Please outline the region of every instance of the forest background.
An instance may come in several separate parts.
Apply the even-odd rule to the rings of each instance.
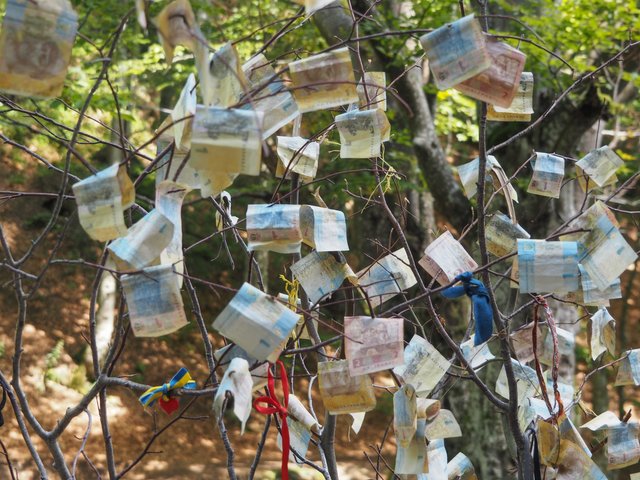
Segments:
[[[110,45],[124,18],[129,18],[111,55],[107,78],[94,93],[76,149],[98,170],[122,159],[119,131],[133,147],[146,144],[174,105],[188,74],[196,71],[190,51],[179,47],[172,65],[167,65],[153,25],[142,31],[131,12],[133,1],[73,1],[81,23],[63,95],[54,101],[20,100],[20,108],[0,96],[0,222],[11,249],[21,254],[50,220],[72,125],[104,63]],[[553,110],[538,127],[494,153],[509,176],[536,150],[578,159],[597,146],[611,145],[626,163],[618,172],[619,186],[638,174],[640,48],[632,48],[608,67],[583,81],[555,106],[559,94],[639,38],[640,10],[636,2],[616,0],[539,1],[496,1],[488,3],[488,29],[527,54],[527,70],[535,72],[535,119],[554,104]],[[474,1],[352,1],[362,42],[348,44],[353,49],[359,48],[366,70],[384,70],[394,94],[388,94],[392,134],[383,158],[396,172],[388,177],[387,199],[404,229],[415,257],[445,228],[460,236],[473,221],[473,202],[464,197],[454,167],[478,157],[479,109],[475,101],[453,90],[438,91],[430,80],[417,37],[424,32],[479,8]],[[25,387],[38,418],[58,418],[85,393],[91,385],[91,367],[87,367],[87,324],[95,265],[101,257],[101,246],[90,240],[78,224],[74,200],[64,200],[60,216],[44,245],[31,257],[27,270],[38,271],[55,256],[30,303],[29,318],[24,330]],[[268,44],[267,57],[280,65],[315,53],[350,36],[354,30],[352,12],[339,2],[307,19],[298,4],[287,1],[191,1],[204,35],[214,48],[232,40],[245,61]],[[322,142],[318,182],[300,190],[300,203],[316,203],[311,193],[318,191],[329,206],[347,213],[350,250],[345,256],[358,270],[398,244],[387,217],[369,200],[378,186],[368,160],[340,159],[338,134],[334,129]],[[192,417],[175,423],[168,434],[159,436],[144,459],[130,472],[130,478],[215,478],[226,469],[226,455],[211,419],[210,400],[202,398],[193,406]],[[183,235],[189,275],[238,289],[248,272],[247,257],[232,236],[216,234],[215,208],[192,192],[183,209]],[[465,381],[453,381],[441,399],[456,415],[465,435],[446,443],[452,455],[462,450],[473,462],[481,478],[511,478],[510,463],[503,460],[508,450],[499,417],[486,415],[490,403]],[[156,339],[128,337],[115,373],[142,384],[159,385],[183,365],[198,380],[209,376],[195,321],[177,333]],[[381,443],[392,414],[392,395],[381,389],[377,407],[356,437],[341,416],[337,430],[338,460],[342,478],[369,478],[374,474],[366,456],[380,453],[393,463],[393,440]],[[124,465],[133,462],[166,418],[142,410],[135,392],[111,387],[107,392],[113,444]],[[520,194],[519,223],[535,238],[544,238],[579,208],[584,199],[570,167],[560,201],[526,194],[531,168],[527,165],[512,182]],[[275,177],[276,156],[274,138],[267,140],[261,177],[240,177],[229,190],[233,197],[233,213],[243,219],[247,204],[269,202],[281,181]],[[605,369],[590,378],[583,399],[595,411],[632,412],[632,419],[640,416],[638,389],[612,387],[615,370]],[[621,277],[623,300],[614,300],[610,311],[617,322],[618,352],[639,345],[638,262]],[[0,267],[0,370],[10,371],[17,309],[10,270],[4,262]],[[588,352],[586,310],[558,305],[559,326],[573,326],[577,339],[575,355],[576,385],[595,367]],[[262,431],[264,417],[253,413],[243,438],[233,419],[228,422],[238,473],[247,472]],[[637,213],[640,193],[634,180],[608,204],[614,207],[626,239],[639,251]],[[22,479],[36,472],[13,417],[6,410],[0,437]],[[464,338],[470,309],[466,303],[433,298],[453,338]],[[285,273],[288,260],[281,254],[258,255],[267,292],[285,291],[279,275]],[[231,294],[194,281],[207,326],[228,301]],[[497,146],[527,125],[514,123],[489,123],[487,133],[488,148]],[[325,129],[334,119],[329,111],[305,114],[300,135],[307,137]],[[99,429],[94,427],[84,449],[99,470],[104,468],[105,457]],[[265,449],[257,478],[269,478],[269,470],[278,471],[279,455],[273,436]],[[152,142],[128,166],[131,178],[137,178],[156,155]],[[87,423],[79,416],[60,441],[79,449]],[[137,201],[147,209],[154,194],[154,180],[149,176],[137,186]],[[477,259],[479,255],[475,232],[464,239],[464,246]],[[74,159],[69,172],[82,179],[88,175],[87,168]],[[500,368],[489,365],[480,375],[491,385]],[[149,18],[157,14],[165,2],[150,2]],[[512,295],[506,281],[497,289],[505,300]],[[331,317],[342,318],[344,306],[332,308]],[[90,479],[90,466],[80,461],[79,470]],[[55,246],[54,238],[65,228],[64,242]],[[336,332],[321,329],[322,339],[331,338]],[[211,341],[221,346],[220,337],[211,330]],[[433,344],[447,350],[434,334]],[[362,66],[354,62],[357,77]],[[307,467],[301,476],[315,473]],[[286,24],[287,34],[277,35]]]

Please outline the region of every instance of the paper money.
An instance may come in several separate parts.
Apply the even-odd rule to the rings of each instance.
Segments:
[[[214,398],[213,407],[216,417],[216,419],[220,419],[227,392],[229,392],[233,398],[233,411],[235,415],[241,422],[241,434],[244,433],[245,426],[251,412],[252,406],[252,390],[253,382],[250,375],[248,362],[244,358],[237,357],[232,359],[219,385]]]
[[[420,474],[417,476],[417,480],[448,480],[447,467],[448,458],[446,449],[444,444],[444,440],[440,439],[436,439],[429,442],[427,448],[428,466],[429,472],[425,474]]]
[[[594,361],[607,350],[614,357],[615,355],[615,342],[616,338],[615,329],[616,326],[615,321],[606,308],[602,307],[591,317],[591,337],[590,341],[591,351],[591,356]]]
[[[416,433],[417,425],[417,409],[415,388],[412,385],[408,384],[401,387],[393,396],[394,414],[393,425],[397,443],[401,446],[407,448]]]
[[[365,316],[346,316],[344,320],[345,346],[345,356],[348,361],[349,372],[352,376],[373,373],[393,368],[403,363],[403,346],[404,320],[400,318],[373,318]]]
[[[579,268],[581,279],[581,289],[582,297],[577,300],[588,306],[609,306],[609,300],[622,298],[620,278],[616,278],[606,289],[601,290],[595,285],[590,276],[583,266],[579,264]]]
[[[542,329],[542,335],[538,337],[537,343],[538,345],[538,357],[540,362],[545,365],[552,366],[553,364],[553,338],[547,324]],[[559,355],[569,356],[573,354],[575,349],[575,335],[573,332],[557,327],[556,326],[557,347]]]
[[[506,198],[510,198],[514,201],[518,201],[517,193],[511,184],[509,183],[508,178],[496,158],[492,155],[488,155],[486,165],[487,170],[486,181],[491,182],[495,179],[496,183],[500,186],[505,185],[501,192]],[[458,173],[466,196],[470,199],[476,194],[477,189],[479,166],[479,159],[477,158],[472,161],[457,167]]]
[[[139,274],[122,275],[121,281],[127,303],[131,327],[136,337],[156,337],[169,334],[183,327],[188,323],[185,314],[177,275],[169,265],[161,265],[146,268]]]
[[[526,55],[510,46],[491,37],[486,37],[486,48],[491,59],[491,67],[458,84],[454,88],[471,97],[484,102],[504,108],[509,108],[520,85],[520,79],[526,59]]]
[[[318,379],[321,396],[326,410],[330,413],[335,415],[340,414],[366,412],[372,410],[376,404],[371,378],[367,375],[360,375],[354,376],[350,375],[347,360],[318,362]]]
[[[437,439],[453,438],[463,436],[459,425],[453,413],[449,410],[441,409],[437,415],[432,419],[427,421],[425,432],[426,438],[430,441]]]
[[[300,205],[263,204],[263,205],[248,205],[246,225],[248,240],[248,247],[249,251],[265,250],[283,253],[299,253],[302,240],[302,234],[300,224]]]
[[[286,419],[289,431],[289,440],[290,444],[289,461],[302,465],[304,462],[296,456],[296,454],[303,458],[307,455],[309,443],[311,439],[311,431],[300,422],[288,416]],[[280,433],[278,433],[277,440],[277,446],[280,451],[282,451],[282,438]]]
[[[224,373],[233,359],[237,357],[246,360],[249,365],[249,367],[253,384],[252,389],[254,392],[267,386],[269,363],[260,363],[243,349],[237,345],[229,344],[213,352],[217,365],[221,368]]]
[[[174,233],[174,226],[171,220],[161,213],[158,209],[154,209],[146,215],[129,229],[126,235],[115,240],[108,246],[108,250],[112,254],[118,270],[138,270],[156,263],[159,259],[161,254],[171,243]]]
[[[541,293],[546,292],[559,293],[575,291],[579,289],[578,251],[578,242],[533,240],[517,239],[518,255],[519,286],[521,293]]]
[[[532,422],[537,422],[538,419],[546,420],[550,419],[552,415],[545,401],[541,399],[533,397],[530,397],[525,399],[519,406],[518,411],[518,420],[520,428],[524,431],[527,429]],[[557,413],[558,408],[555,408],[553,413]]]
[[[487,110],[487,120],[492,121],[511,121],[530,122],[533,112],[533,101],[534,79],[533,73],[529,72],[522,72],[520,79],[519,85],[514,98],[511,104],[507,109],[489,104]]]
[[[346,222],[344,213],[340,211],[308,205],[304,205],[300,207],[300,224],[303,242],[312,247],[318,252],[339,251],[345,251],[349,250],[346,233]]]
[[[298,315],[280,303],[273,297],[264,293],[248,283],[245,283],[214,321],[213,328],[242,348],[258,361],[266,361],[275,362],[280,355],[282,343],[287,339],[298,321]]]
[[[599,187],[608,185],[617,181],[616,170],[624,164],[621,158],[607,145],[592,151],[575,164],[588,177],[593,189],[593,183]],[[582,183],[583,187],[586,185]]]
[[[470,339],[460,345],[461,350],[465,358],[474,370],[478,371],[491,360],[495,359],[495,357],[490,350],[487,342],[480,344],[482,345],[475,346],[475,335],[472,335]]]
[[[448,480],[477,480],[474,467],[468,457],[460,452],[447,464],[447,472]]]
[[[612,412],[606,411],[591,420],[580,426],[580,428],[588,429],[594,432],[604,430],[618,426],[622,423],[620,419]]]
[[[79,221],[82,227],[92,239],[99,241],[106,241],[114,239],[127,233],[127,229],[124,218],[123,211],[133,205],[135,198],[135,192],[133,184],[127,175],[126,167],[115,164],[73,185],[73,190],[78,208]]]
[[[529,239],[530,235],[518,224],[513,222],[510,218],[499,212],[497,212],[490,217],[485,227],[486,245],[489,252],[497,257],[501,257],[517,251],[517,239]]]
[[[534,325],[533,321],[517,329],[510,334],[510,340],[517,360],[523,363],[529,362],[534,360],[532,337],[532,332]],[[538,324],[537,331],[538,342],[540,343],[543,336],[542,327]]]
[[[194,55],[199,74],[203,103],[207,107],[212,106],[228,108],[236,104],[248,87],[248,83],[242,68],[235,46],[228,42],[213,53],[209,52],[208,44],[198,43],[195,49]]]
[[[561,439],[559,443],[559,451],[557,459],[558,474],[556,478],[559,480],[579,480],[583,479],[596,480],[607,480],[607,478],[579,445],[568,440]]]
[[[361,109],[380,109],[386,112],[387,108],[386,85],[386,75],[384,71],[372,71],[370,72],[365,72],[363,78],[359,83],[357,87],[357,91],[359,98],[359,105]]]
[[[417,280],[410,267],[408,258],[405,249],[399,249],[377,261],[369,267],[357,273],[361,288],[366,292],[373,307],[373,309],[395,296],[399,293],[415,285]]]
[[[472,14],[445,25],[421,37],[420,42],[428,57],[430,69],[433,74],[436,86],[441,90],[448,89],[488,69],[491,65],[491,57],[486,45],[486,41],[479,23]]]
[[[563,180],[565,163],[563,158],[550,154],[537,152],[533,167],[533,174],[527,192],[543,196],[554,198],[559,198]]]
[[[184,268],[182,242],[182,223],[181,210],[184,198],[189,193],[189,189],[182,185],[171,180],[167,180],[160,183],[156,188],[156,208],[162,214],[173,224],[173,234],[169,244],[160,254],[160,264],[173,266],[178,275],[179,286],[182,286]]]
[[[609,428],[607,431],[607,444],[608,470],[624,468],[637,463],[640,459],[640,443],[638,437],[640,430],[640,425],[636,422],[621,423],[620,424]]]
[[[262,147],[261,127],[262,123],[262,113],[254,111],[213,107],[205,107],[199,105],[196,109],[196,114],[194,120],[192,138],[191,163],[204,177],[213,178],[222,174],[243,174],[256,176],[260,174]]]
[[[306,429],[318,432],[320,431],[321,427],[316,418],[307,410],[299,399],[294,394],[289,394],[288,401],[288,406],[287,410],[289,415],[302,424]]]
[[[152,20],[152,22],[158,30],[158,37],[164,51],[167,64],[172,64],[175,46],[182,45],[193,51],[198,43],[205,41],[201,37],[198,25],[196,23],[195,16],[189,0],[174,0],[163,8],[159,15]]]
[[[341,158],[364,158],[379,157],[381,154],[381,148],[382,142],[389,141],[390,137],[390,125],[385,113],[380,109],[374,110],[352,110],[335,117],[335,123],[339,133],[341,146],[340,155]]]
[[[78,24],[77,15],[68,0],[7,0],[5,14],[0,35],[0,91],[12,94],[41,98],[51,98],[59,96],[62,92]]]
[[[277,136],[277,154],[279,159],[276,170],[276,177],[280,178],[284,177],[286,171],[286,178],[290,178],[291,173],[297,173],[303,183],[307,183],[314,179],[317,172],[320,149],[319,143],[310,141],[300,137],[291,137]]]
[[[428,395],[446,373],[451,365],[449,361],[445,358],[426,340],[418,335],[414,335],[404,351],[404,363],[393,369],[394,373],[402,378],[405,383],[413,385],[418,396],[422,397]]]
[[[453,281],[457,275],[467,271],[473,271],[478,268],[477,264],[470,256],[458,241],[452,235],[449,231],[445,232],[428,245],[424,252],[424,256],[419,261],[419,265],[443,286]]]
[[[342,105],[358,102],[358,95],[349,50],[347,47],[316,55],[290,63],[289,68],[292,84],[291,88],[295,99],[301,112],[306,112],[329,109]]]
[[[591,230],[580,239],[581,251],[580,263],[588,274],[590,280],[598,289],[605,290],[626,270],[628,266],[635,262],[637,255],[634,250],[626,241],[616,226],[607,215],[601,215],[596,221]]]
[[[426,420],[420,418],[416,423],[416,432],[406,448],[399,444],[397,446],[396,459],[394,471],[396,475],[419,475],[428,471],[427,448],[425,440],[425,430]]]
[[[302,258],[291,266],[291,272],[300,283],[306,293],[311,304],[315,304],[322,300],[327,299],[331,293],[339,288],[347,277],[352,283],[357,281],[357,278],[351,269],[348,264],[339,262],[332,253],[312,251],[311,253]]]
[[[536,396],[539,391],[539,382],[536,372],[531,368],[516,360],[511,359],[514,374],[516,381],[518,402],[521,403],[527,398]],[[503,365],[496,382],[495,390],[497,394],[505,398],[509,398],[509,390],[505,368]]]
[[[187,118],[195,116],[197,104],[196,91],[196,82],[194,74],[190,74],[181,93],[178,101],[171,113],[170,117],[173,124],[173,130],[176,148],[179,149],[183,148],[188,149],[191,145],[193,118]]]
[[[417,406],[417,418],[423,418],[429,420],[433,419],[439,412],[441,408],[441,403],[439,400],[426,398],[417,398],[416,402]]]
[[[252,109],[263,113],[262,138],[264,140],[269,137],[282,127],[297,118],[300,114],[297,104],[292,95],[286,88],[283,81],[276,74],[274,69],[264,55],[258,54],[245,63],[242,68],[249,84],[249,94],[242,100],[246,103],[240,108],[245,109]]]
[[[618,370],[615,383],[615,386],[633,385],[640,386],[640,349],[635,349],[624,352],[623,356],[627,355],[619,364]]]

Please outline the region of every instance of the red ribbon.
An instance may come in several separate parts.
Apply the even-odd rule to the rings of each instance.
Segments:
[[[260,413],[267,415],[275,414],[279,415],[281,422],[282,452],[282,461],[281,466],[282,480],[289,480],[288,471],[288,465],[290,449],[290,439],[287,421],[289,388],[286,371],[282,361],[277,361],[276,364],[279,368],[280,372],[280,377],[283,393],[283,405],[279,402],[275,394],[275,381],[270,368],[268,371],[268,392],[269,396],[262,396],[255,399],[253,404],[255,409]]]

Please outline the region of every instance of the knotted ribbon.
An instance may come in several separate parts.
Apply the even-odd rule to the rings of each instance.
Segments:
[[[140,403],[145,407],[152,406],[158,401],[161,408],[168,414],[170,414],[179,408],[178,400],[169,396],[170,391],[181,388],[186,389],[196,389],[196,382],[191,377],[187,369],[182,367],[173,377],[169,382],[159,386],[152,387],[145,391],[139,398]]]
[[[287,422],[288,407],[289,387],[285,367],[281,360],[275,363],[279,368],[280,377],[283,393],[283,405],[278,400],[275,393],[275,381],[270,368],[268,371],[268,382],[267,384],[268,396],[261,396],[254,400],[254,408],[260,413],[267,415],[275,414],[279,415],[281,422],[282,452],[282,461],[281,466],[282,480],[288,480],[288,465],[290,449],[290,441],[289,430]]]
[[[481,281],[474,279],[471,272],[465,272],[455,277],[456,281],[462,282],[462,286],[453,286],[443,290],[441,294],[447,298],[456,298],[465,294],[471,298],[473,306],[473,314],[475,321],[475,330],[474,345],[477,346],[485,342],[492,336],[493,330],[493,314],[489,299],[488,291]]]

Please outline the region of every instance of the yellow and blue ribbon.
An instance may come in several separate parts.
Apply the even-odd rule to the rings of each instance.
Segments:
[[[145,391],[139,398],[140,403],[145,407],[153,406],[157,400],[169,401],[169,391],[182,388],[185,389],[196,389],[196,382],[191,377],[187,369],[182,367],[173,377],[169,382],[159,386],[152,387]]]
[[[456,298],[465,294],[471,298],[473,305],[473,314],[475,321],[475,330],[474,345],[477,346],[487,341],[492,336],[493,330],[493,312],[490,303],[488,291],[481,281],[474,279],[471,272],[465,272],[455,277],[455,280],[461,282],[462,286],[453,286],[443,290],[441,294],[447,298]]]

